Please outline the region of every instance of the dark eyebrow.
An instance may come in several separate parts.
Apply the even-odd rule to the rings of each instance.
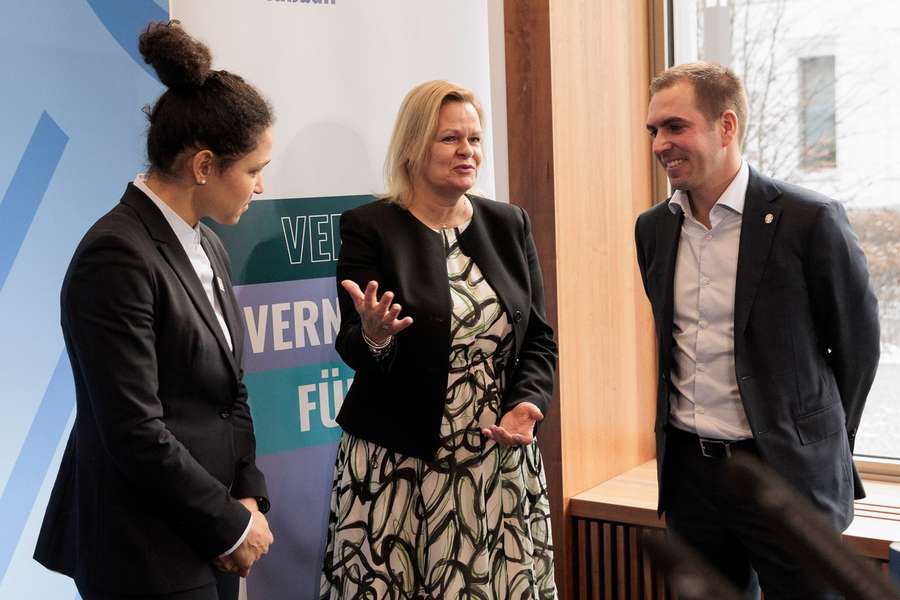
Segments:
[[[680,117],[670,117],[662,122],[658,127],[664,127],[672,125],[686,125],[690,122]],[[645,127],[651,131],[659,128],[649,124]]]

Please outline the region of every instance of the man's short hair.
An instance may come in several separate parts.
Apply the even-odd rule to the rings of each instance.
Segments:
[[[650,96],[684,81],[692,83],[695,94],[697,107],[710,122],[715,122],[727,110],[733,110],[738,119],[739,145],[742,145],[747,131],[748,103],[746,92],[740,79],[732,70],[715,63],[697,62],[678,65],[670,68],[653,78],[650,85]]]

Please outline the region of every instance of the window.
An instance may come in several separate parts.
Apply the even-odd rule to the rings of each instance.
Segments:
[[[800,107],[801,133],[800,154],[801,166],[806,169],[836,167],[835,108],[835,77],[834,56],[800,58]]]
[[[856,456],[900,460],[900,150],[893,134],[893,122],[900,109],[900,64],[888,49],[900,45],[900,7],[892,0],[861,0],[851,3],[840,0],[672,0],[672,63],[706,60],[727,64],[743,78],[749,96],[750,114],[743,156],[753,165],[770,176],[816,190],[843,202],[866,254],[874,288],[878,297],[882,332],[881,361],[856,440]]]

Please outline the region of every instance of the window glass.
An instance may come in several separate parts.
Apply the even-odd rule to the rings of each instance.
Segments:
[[[893,125],[900,112],[900,60],[896,59],[900,41],[900,2],[886,0],[673,0],[673,63],[706,60],[729,65],[744,81],[751,105],[744,154],[751,165],[773,177],[810,188],[843,202],[865,251],[879,304],[882,332],[881,361],[857,437],[856,455],[900,458],[900,151]]]
[[[800,75],[799,110],[801,137],[799,148],[801,166],[806,169],[831,168],[836,167],[835,115],[836,114],[835,99],[834,56],[799,58]]]

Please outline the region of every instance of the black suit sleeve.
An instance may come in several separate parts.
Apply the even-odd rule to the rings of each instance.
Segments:
[[[379,282],[378,297],[385,292],[383,277],[379,268],[380,248],[378,237],[371,223],[363,223],[351,210],[342,214],[340,223],[341,239],[341,248],[336,271],[336,281],[341,317],[341,322],[335,345],[337,352],[348,366],[357,371],[367,371],[385,374],[391,371],[398,345],[401,341],[397,335],[393,344],[377,358],[373,355],[362,336],[361,320],[350,295],[343,288],[340,282],[346,279],[352,280],[364,291],[369,281]]]
[[[542,275],[538,257],[531,231],[531,224],[526,212],[520,208],[522,230],[522,243],[525,250],[530,280],[530,313],[525,336],[517,357],[514,372],[504,397],[504,412],[507,412],[519,403],[528,402],[535,404],[545,416],[552,399],[554,384],[554,375],[558,353],[553,331],[547,320]]]
[[[252,418],[249,410],[247,389],[243,382],[243,369],[241,369],[238,396],[235,401],[233,415],[235,449],[236,461],[234,479],[231,490],[231,495],[235,498],[256,498],[260,512],[266,513],[270,510],[270,504],[264,475],[256,465],[256,442]]]
[[[69,348],[88,392],[88,413],[79,408],[79,418],[93,418],[101,446],[114,465],[133,486],[146,492],[148,501],[161,504],[161,510],[177,515],[179,526],[185,537],[203,556],[214,557],[228,549],[242,534],[249,520],[249,512],[230,496],[228,489],[201,466],[164,424],[162,405],[158,396],[158,366],[155,347],[155,301],[153,272],[138,250],[119,237],[107,235],[96,239],[84,248],[73,264],[62,300],[63,316]]]
[[[813,227],[810,242],[810,258],[807,262],[807,280],[810,286],[810,295],[819,343],[833,371],[847,419],[846,426],[852,447],[867,395],[873,382],[879,359],[879,325],[877,301],[870,283],[865,257],[856,236],[850,226],[843,206],[836,202],[831,202],[820,209]]]
[[[641,230],[643,225],[642,221],[647,218],[643,215],[640,215],[635,223],[635,230],[634,234],[635,238],[636,255],[643,286],[646,294],[649,296],[649,292],[647,284],[646,265],[646,258],[644,252],[644,247],[641,235]]]

